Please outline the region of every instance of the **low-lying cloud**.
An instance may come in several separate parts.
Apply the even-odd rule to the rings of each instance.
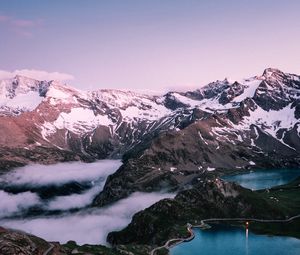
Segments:
[[[44,208],[50,211],[57,210],[67,210],[81,208],[85,207],[91,204],[96,195],[99,194],[103,187],[104,183],[104,180],[100,186],[100,184],[90,189],[82,194],[74,194],[67,196],[58,196],[53,199],[45,205],[44,204]]]
[[[49,81],[53,80],[64,81],[73,80],[74,76],[70,74],[58,72],[48,72],[40,70],[30,69],[20,69],[22,70],[17,70],[10,72],[11,71],[0,70],[0,80],[3,79],[8,79],[13,78],[17,75],[19,75],[38,80],[44,80]]]
[[[106,237],[109,232],[121,229],[128,225],[132,217],[135,213],[148,207],[161,199],[174,197],[174,194],[166,193],[135,193],[129,197],[102,209],[91,209],[80,212],[79,213],[67,214],[60,217],[42,217],[23,220],[12,220],[0,221],[0,225],[12,228],[20,229],[41,237],[49,241],[58,241],[62,243],[65,243],[70,240],[75,240],[78,244],[83,244],[87,243],[92,244],[106,244]]]
[[[7,183],[11,183],[15,185],[25,185],[29,186],[31,185],[35,187],[39,186],[52,185],[59,185],[70,182],[74,181],[78,182],[93,181],[97,180],[100,178],[105,178],[109,175],[115,172],[122,164],[120,160],[102,160],[92,163],[75,162],[71,163],[59,163],[59,164],[44,166],[46,165],[30,165],[20,168],[16,169],[12,171],[7,174],[0,176],[0,182]]]
[[[0,209],[0,218],[10,216],[20,211],[36,205],[39,205],[41,202],[38,196],[35,194],[31,192],[24,192],[17,194],[10,194],[4,191],[0,190],[0,202],[1,200]]]
[[[45,211],[61,210],[61,211],[85,207],[91,204],[95,196],[101,192],[108,176],[116,171],[121,165],[121,160],[102,160],[92,163],[72,162],[74,163],[61,163],[47,166],[43,165],[31,165],[15,169],[15,170],[0,176],[0,184],[4,187],[8,188],[14,186],[21,187],[21,193],[15,194],[10,194],[0,189],[0,218],[12,216],[19,212],[23,212],[33,206],[37,206],[41,209]],[[29,191],[31,187],[38,188],[36,187],[60,186],[71,182],[75,182],[80,183],[89,182],[93,185],[87,190],[80,194],[75,193],[67,196],[56,196],[51,199],[40,199],[38,194]]]
[[[130,222],[132,217],[135,213],[148,207],[161,199],[173,197],[175,194],[165,193],[134,193],[129,197],[104,208],[95,208],[83,209],[90,205],[95,196],[102,190],[107,176],[115,172],[121,165],[121,161],[117,160],[103,160],[93,163],[62,163],[48,166],[38,165],[33,165],[19,168],[7,174],[0,176],[0,183],[7,185],[17,185],[17,187],[46,187],[50,185],[62,185],[66,183],[74,182],[83,183],[88,181],[94,184],[91,188],[80,194],[72,194],[68,196],[58,196],[48,199],[40,199],[36,193],[28,192],[23,192],[13,195],[0,189],[0,225],[25,231],[41,237],[49,241],[57,241],[64,243],[70,240],[74,240],[80,244],[88,243],[93,244],[106,244],[106,237],[109,232],[122,229]],[[47,216],[43,215],[32,218],[18,219],[6,217],[21,213],[32,206],[37,206],[45,211],[59,210],[63,212],[58,216]],[[76,212],[70,213],[69,209],[80,208],[82,209]]]

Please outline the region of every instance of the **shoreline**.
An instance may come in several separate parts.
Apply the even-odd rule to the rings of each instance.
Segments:
[[[300,214],[299,214],[286,219],[280,219],[282,220],[273,219],[267,220],[267,219],[245,218],[210,218],[202,220],[200,225],[193,225],[189,223],[187,223],[187,230],[190,234],[190,236],[186,238],[178,238],[170,239],[162,246],[157,247],[151,250],[150,255],[156,255],[157,251],[164,248],[168,250],[168,255],[170,250],[170,249],[184,242],[188,242],[193,240],[195,236],[195,234],[193,230],[193,228],[197,228],[206,229],[211,228],[209,224],[206,223],[211,222],[221,222],[219,221],[228,222],[232,221],[235,222],[248,222],[269,223],[287,223],[292,221],[296,219],[300,219]],[[175,242],[173,243],[170,246],[170,242]]]

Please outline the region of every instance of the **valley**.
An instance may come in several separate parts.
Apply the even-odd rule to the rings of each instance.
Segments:
[[[108,90],[82,91],[56,81],[40,81],[21,76],[0,81],[0,180],[1,186],[0,195],[7,203],[0,205],[0,225],[4,227],[3,236],[20,235],[10,229],[20,229],[45,239],[41,241],[23,233],[20,238],[43,244],[42,250],[56,254],[70,254],[75,251],[99,254],[146,254],[169,239],[187,237],[186,223],[196,224],[207,218],[237,218],[284,219],[299,214],[299,179],[288,184],[296,175],[281,179],[280,175],[272,175],[273,169],[281,169],[282,173],[299,172],[300,124],[300,76],[283,72],[269,67],[262,74],[238,81],[215,81],[197,90],[182,92],[171,91],[163,95],[144,95],[128,91]],[[298,232],[288,226],[261,225],[254,223],[250,230],[298,237]],[[249,173],[258,176],[251,189],[243,188],[243,177],[229,180],[232,174]],[[271,175],[270,179],[280,181],[268,186],[285,184],[279,188],[262,189],[258,182],[268,178],[267,173]],[[44,242],[51,242],[50,252]],[[259,177],[259,169],[266,171]],[[6,243],[5,248],[10,249],[10,243]],[[108,241],[112,248],[105,247]]]

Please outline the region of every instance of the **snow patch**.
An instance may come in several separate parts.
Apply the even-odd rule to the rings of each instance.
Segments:
[[[250,124],[254,124],[277,139],[276,133],[279,129],[284,128],[289,129],[293,127],[298,121],[295,117],[293,108],[291,108],[291,104],[280,110],[272,110],[266,111],[262,109],[259,105],[254,111],[250,111],[250,116],[246,116],[238,125],[232,125],[236,128],[240,129],[249,130]],[[255,128],[255,132],[258,139],[258,133]]]
[[[44,123],[42,123],[44,124],[40,126],[41,130],[41,134],[42,136],[45,140],[49,140],[46,138],[48,137],[56,132],[56,128],[55,127],[52,123],[46,122]]]
[[[240,95],[234,98],[233,102],[240,102],[246,99],[247,98],[252,98],[254,95],[256,90],[262,81],[257,79],[253,77],[249,79],[241,81],[241,85],[242,83],[244,86],[244,92]]]
[[[207,167],[207,171],[214,171],[216,168],[211,167]]]
[[[11,98],[7,97],[3,95],[0,96],[0,107],[8,107],[14,109],[18,109],[24,111],[31,111],[33,110],[42,102],[43,98],[39,96],[39,93],[35,91],[31,91],[26,94],[17,94],[15,97]]]
[[[204,138],[203,137],[200,131],[198,131],[198,134],[201,140],[203,140],[203,141],[207,146],[208,144]]]
[[[173,172],[178,169],[175,167],[170,167],[170,171]]]
[[[89,109],[83,108],[73,108],[70,113],[60,113],[59,117],[57,119],[53,124],[58,129],[63,129],[65,128],[74,133],[79,134],[89,131],[91,131],[98,127],[99,125],[106,126],[113,125],[113,122],[105,115],[95,115],[93,111]]]

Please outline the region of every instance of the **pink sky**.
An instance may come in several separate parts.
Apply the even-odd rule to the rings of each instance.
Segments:
[[[31,69],[70,75],[75,78],[69,82],[73,85],[83,89],[106,88],[164,91],[171,89],[185,90],[200,87],[209,82],[227,77],[234,80],[261,74],[266,67],[275,67],[287,72],[300,74],[300,36],[298,32],[300,28],[298,13],[300,2],[291,0],[283,1],[276,0],[230,1],[221,0],[215,1],[188,0],[142,1],[127,0],[117,1],[102,1],[90,0],[88,5],[83,0],[42,2],[35,0],[22,1],[4,0],[0,2],[0,30],[1,34],[0,51],[0,70],[12,72],[16,70]]]

